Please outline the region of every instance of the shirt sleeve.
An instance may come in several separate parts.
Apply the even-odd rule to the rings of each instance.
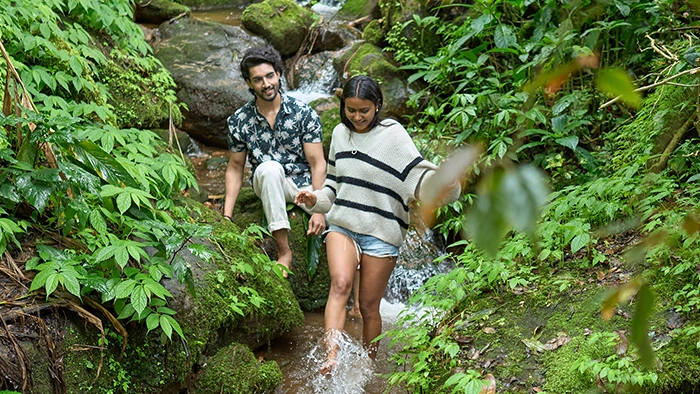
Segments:
[[[318,143],[322,142],[322,127],[321,123],[320,118],[316,112],[309,106],[305,106],[303,121],[302,142],[305,143]]]
[[[247,142],[244,134],[242,133],[244,125],[240,116],[244,116],[242,112],[238,111],[227,119],[228,130],[227,139],[229,150],[232,152],[244,152],[247,148]]]

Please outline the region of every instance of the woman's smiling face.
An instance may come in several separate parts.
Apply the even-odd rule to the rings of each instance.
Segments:
[[[350,97],[345,100],[345,114],[346,116],[354,126],[356,132],[361,133],[369,132],[369,127],[377,113],[378,109],[377,105],[373,102],[369,100],[356,97]]]

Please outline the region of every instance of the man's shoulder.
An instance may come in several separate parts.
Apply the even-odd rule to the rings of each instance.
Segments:
[[[237,120],[243,120],[248,118],[254,114],[254,100],[252,100],[247,102],[236,110],[233,114],[228,117],[228,122],[233,122]]]
[[[311,106],[299,99],[289,95],[285,94],[281,94],[282,100],[283,105],[287,107],[287,112],[315,113],[311,107]]]

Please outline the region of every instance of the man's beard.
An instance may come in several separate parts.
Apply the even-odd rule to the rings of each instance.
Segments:
[[[265,91],[259,92],[255,91],[255,95],[259,98],[265,101],[274,101],[277,96],[279,93],[279,89],[277,86],[273,86],[271,90],[275,93],[271,96],[269,96],[269,97],[265,95]]]

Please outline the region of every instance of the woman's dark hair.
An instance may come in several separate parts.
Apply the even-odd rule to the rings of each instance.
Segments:
[[[354,131],[355,129],[352,123],[347,117],[345,113],[345,100],[354,97],[371,101],[376,105],[378,110],[369,126],[370,130],[379,124],[382,120],[380,115],[383,102],[383,96],[379,85],[375,80],[368,76],[360,75],[351,78],[345,83],[340,101],[340,115],[342,123],[349,129]]]
[[[272,47],[254,47],[247,50],[242,57],[240,64],[240,70],[244,80],[250,80],[250,68],[257,66],[264,63],[267,63],[272,65],[275,71],[282,75],[284,66],[280,55],[278,51]]]

